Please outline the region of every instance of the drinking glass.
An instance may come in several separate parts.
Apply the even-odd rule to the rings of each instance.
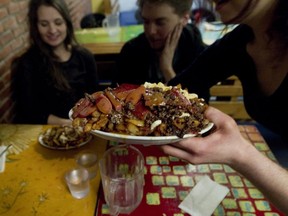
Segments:
[[[89,181],[89,174],[87,170],[82,168],[74,168],[76,169],[72,169],[67,172],[66,171],[65,178],[66,182],[73,197],[78,198],[76,199],[81,199],[87,196],[89,192],[90,188]]]
[[[98,164],[97,154],[91,151],[84,151],[82,152],[76,156],[76,162],[78,166],[78,167],[83,168],[88,170],[89,174],[89,178],[92,179],[97,176]]]
[[[141,152],[136,148],[130,145],[119,145],[109,149],[104,153],[103,157],[99,162],[102,183],[104,192],[105,200],[109,207],[110,215],[126,214],[130,213],[137,208],[141,201],[143,196],[144,176],[144,158]]]
[[[104,27],[108,33],[110,37],[117,36],[119,34],[120,30],[120,24],[119,17],[118,13],[112,13],[114,14],[107,15],[102,22],[103,29]]]

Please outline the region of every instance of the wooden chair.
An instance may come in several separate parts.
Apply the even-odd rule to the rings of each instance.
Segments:
[[[236,76],[232,76],[227,79],[227,80],[220,83],[210,88],[210,92],[211,96],[209,103],[212,106],[224,112],[232,117],[236,120],[251,120],[251,117],[248,115],[244,106],[243,99],[243,94],[241,82],[239,80]]]

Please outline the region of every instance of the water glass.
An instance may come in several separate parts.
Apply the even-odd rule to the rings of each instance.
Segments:
[[[83,168],[88,170],[89,174],[89,178],[90,180],[97,176],[98,164],[97,154],[91,151],[84,151],[82,152],[76,156],[76,162],[78,166],[78,167]]]
[[[81,199],[88,195],[90,188],[89,178],[89,174],[87,170],[82,168],[76,168],[68,171],[65,175],[65,179],[69,189],[73,197],[78,198],[76,199]]]
[[[114,14],[107,15],[102,22],[102,23],[103,28],[105,28],[109,35],[109,36],[113,36],[111,37],[118,35],[120,31],[120,24],[119,17],[118,13],[112,13]]]
[[[143,196],[144,176],[144,158],[141,152],[136,148],[132,146],[128,145],[119,145],[109,149],[104,153],[103,158],[99,161],[101,177],[105,198],[106,203],[108,204],[109,208],[110,215],[126,214],[130,213],[137,208],[141,201]]]

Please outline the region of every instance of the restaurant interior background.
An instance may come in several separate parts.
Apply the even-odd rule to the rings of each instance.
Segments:
[[[12,92],[13,74],[11,74],[10,66],[13,59],[22,53],[28,45],[27,13],[27,7],[29,0],[1,0],[0,9],[0,123],[11,123],[14,115],[14,102],[12,98]],[[135,11],[137,10],[136,1],[137,0],[65,0],[70,10],[75,30],[80,30],[82,18],[92,13],[109,14],[113,9],[120,10],[120,25],[132,25],[137,24],[137,20],[135,18]],[[213,101],[211,104],[234,117],[240,113],[240,119],[246,122],[250,120],[246,112],[242,101],[236,101],[242,93],[241,83],[236,80],[232,86],[216,86],[212,88],[212,93],[221,96],[232,93],[235,94],[231,97],[231,101],[225,101],[225,107],[217,101],[215,105]],[[102,73],[110,76],[115,68],[115,62],[111,64],[109,62],[113,56],[109,55],[108,65],[107,62],[107,56],[95,55],[96,61]],[[282,146],[272,149],[277,157],[278,156],[284,160],[288,168],[288,150]],[[195,0],[192,9],[203,5],[203,0]],[[112,7],[116,1],[122,6],[120,7]],[[236,100],[232,102],[232,98],[236,98]]]
[[[13,111],[14,103],[12,99],[12,91],[11,87],[13,75],[11,73],[10,67],[12,60],[23,52],[28,45],[28,31],[26,22],[27,20],[27,7],[29,0],[1,0],[0,9],[0,123],[10,123],[14,117]],[[93,13],[100,13],[104,14],[111,13],[110,9],[111,5],[114,5],[115,0],[65,0],[70,10],[75,30],[80,29],[81,19],[86,15]],[[123,16],[129,19],[134,19],[131,12],[137,9],[136,0],[119,0],[119,5],[121,5],[120,11],[124,11]],[[121,20],[124,22],[125,18]],[[131,21],[135,23],[135,20]]]
[[[10,68],[11,62],[15,57],[23,52],[28,45],[28,31],[26,22],[27,20],[27,7],[30,0],[1,0],[0,9],[0,123],[8,123],[12,121],[13,115],[13,111],[14,103],[12,99],[12,91],[11,86],[13,78]],[[67,3],[71,12],[72,17],[75,28],[80,28],[80,21],[83,16],[92,12],[92,0],[65,0]],[[98,0],[93,1],[98,2]]]

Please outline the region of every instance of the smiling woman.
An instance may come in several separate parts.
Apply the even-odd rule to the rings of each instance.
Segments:
[[[98,90],[98,80],[95,60],[93,55],[87,50],[78,45],[75,39],[73,26],[67,6],[63,0],[30,0],[29,5],[28,18],[29,24],[30,46],[24,54],[14,61],[12,69],[15,75],[16,118],[14,122],[19,123],[50,124],[67,125],[72,124],[68,117],[68,113],[71,106],[85,93],[93,92]]]
[[[71,54],[69,49],[63,49],[64,44],[63,43],[63,42],[67,36],[67,27],[64,20],[57,10],[52,7],[51,7],[43,5],[38,8],[38,9],[37,13],[38,17],[37,27],[41,38],[43,42],[52,47],[53,47],[55,55],[58,51],[59,53],[58,57],[59,57],[61,61],[67,61],[70,57]]]

